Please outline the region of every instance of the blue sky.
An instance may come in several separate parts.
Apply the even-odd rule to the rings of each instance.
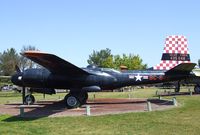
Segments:
[[[153,0],[149,1],[145,0],[82,0],[13,0],[0,0],[0,50],[1,52],[9,48],[14,47],[19,52],[23,45],[32,45],[45,52],[53,53],[61,57],[78,66],[82,67],[87,65],[88,55],[92,53],[93,50],[98,50],[107,48],[111,49],[113,54],[131,53],[140,55],[145,63],[150,67],[159,63],[163,50],[165,37],[168,35],[176,35],[174,34],[184,35],[188,38],[189,46],[189,50],[191,54],[191,60],[196,63],[200,56],[199,52],[200,50],[200,1],[196,0],[169,0],[165,1],[157,0]]]

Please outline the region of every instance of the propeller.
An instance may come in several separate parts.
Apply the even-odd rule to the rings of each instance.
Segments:
[[[18,65],[15,65],[15,69],[17,73],[21,73],[21,71]]]
[[[13,80],[17,81],[21,81],[22,85],[22,103],[25,104],[25,95],[26,95],[25,91],[26,87],[24,86],[23,77],[23,73],[20,69],[18,65],[15,65],[16,74],[12,77],[15,78]]]

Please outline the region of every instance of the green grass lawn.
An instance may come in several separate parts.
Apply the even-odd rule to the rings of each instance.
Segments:
[[[61,134],[88,135],[92,134],[97,135],[113,135],[131,135],[135,134],[144,135],[152,134],[159,135],[167,135],[165,134],[174,135],[178,134],[183,135],[200,135],[200,129],[199,127],[200,123],[200,96],[195,95],[193,96],[177,96],[177,99],[181,106],[173,109],[163,111],[145,112],[130,113],[124,114],[112,115],[98,116],[94,116],[86,117],[88,116],[71,117],[51,118],[29,119],[22,118],[18,118],[7,115],[0,115],[0,134],[4,135],[9,134],[24,135],[31,134],[54,135]],[[96,98],[128,98],[128,94],[132,94],[132,97],[138,98],[147,97],[152,98],[155,94],[156,89],[141,89],[131,92],[101,93],[95,93]],[[21,101],[21,95],[12,93],[0,93],[0,103],[10,102],[15,101]],[[46,96],[47,100],[54,99],[62,98],[66,94],[60,94],[52,96]],[[36,99],[43,99],[42,95],[36,94],[35,93]],[[93,98],[94,93],[90,93],[90,98]]]

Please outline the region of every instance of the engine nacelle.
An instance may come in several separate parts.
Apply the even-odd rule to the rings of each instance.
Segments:
[[[87,87],[83,87],[82,90],[88,92],[100,92],[101,90],[102,89],[98,86],[91,86]]]
[[[49,95],[53,94],[57,94],[56,93],[55,89],[45,88],[30,88],[30,91],[33,92],[41,93],[46,94],[51,94]]]
[[[24,71],[22,77],[23,84],[28,87],[46,87],[46,83],[48,76],[51,73],[48,70],[44,69],[28,69]]]

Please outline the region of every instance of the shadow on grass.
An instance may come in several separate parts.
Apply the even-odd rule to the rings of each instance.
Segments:
[[[32,121],[37,119],[39,118],[29,118],[16,116],[12,116],[3,120],[5,122],[11,122],[24,121]]]
[[[23,109],[26,110],[21,117],[21,115],[19,115],[10,117],[3,120],[3,121],[7,122],[24,121],[31,121],[46,117],[47,117],[56,113],[57,113],[61,112],[65,110],[70,110],[68,109],[67,109],[63,101],[54,102],[50,101],[41,101],[43,102],[38,102],[38,103],[32,106],[30,105],[31,106],[27,106]],[[17,106],[14,108],[19,109],[19,104],[6,104],[8,105]]]

